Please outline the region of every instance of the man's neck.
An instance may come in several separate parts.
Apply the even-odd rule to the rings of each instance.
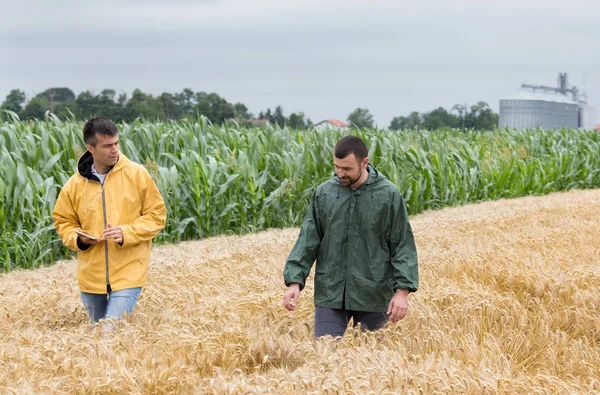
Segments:
[[[361,177],[353,184],[349,187],[354,191],[357,190],[361,185],[365,183],[368,179],[369,174],[368,169],[365,169],[362,173]]]
[[[96,172],[101,175],[108,173],[109,169],[109,167],[103,166],[99,166],[95,163],[94,162],[93,166]]]

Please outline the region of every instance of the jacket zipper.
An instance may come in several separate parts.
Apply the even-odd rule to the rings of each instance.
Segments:
[[[342,297],[342,309],[350,309],[348,305],[348,300],[346,297],[349,269],[348,260],[350,252],[349,250],[352,246],[348,241],[350,240],[352,228],[352,220],[354,209],[355,201],[355,197],[353,192],[351,191],[349,202],[350,206],[350,212],[346,214],[345,227],[345,233],[343,241],[344,249],[344,266],[345,264],[344,273],[344,285]]]
[[[103,214],[104,228],[105,230],[107,227],[107,217],[105,197],[104,187],[106,183],[108,176],[110,173],[109,171],[106,176],[102,185],[101,193],[102,197]],[[107,291],[110,285],[109,276],[109,266],[108,247],[108,243],[105,239],[105,261],[106,275],[106,279]]]

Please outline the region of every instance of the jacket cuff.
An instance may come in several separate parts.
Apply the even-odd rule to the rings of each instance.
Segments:
[[[91,246],[90,244],[86,244],[82,242],[82,241],[78,236],[77,239],[77,247],[82,251],[84,251],[90,248]]]
[[[291,280],[289,281],[285,280],[285,284],[287,288],[288,287],[292,284],[296,283],[300,285],[299,286],[300,291],[301,291],[305,288],[305,284],[303,281],[297,280]]]
[[[116,244],[120,247],[128,246],[131,242],[132,238],[132,232],[133,232],[130,225],[121,225],[123,236],[123,241],[122,243],[118,243]]]
[[[398,290],[408,290],[409,293],[413,293],[417,291],[419,289],[412,286],[395,286],[393,289],[394,293]]]

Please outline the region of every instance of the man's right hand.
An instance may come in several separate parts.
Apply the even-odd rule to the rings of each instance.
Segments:
[[[298,300],[300,293],[300,285],[297,283],[292,283],[287,289],[284,295],[284,301],[283,305],[287,310],[292,311],[294,310]]]
[[[93,245],[102,243],[106,240],[102,239],[92,239],[85,236],[79,235],[78,236],[79,240],[84,244],[89,245]]]

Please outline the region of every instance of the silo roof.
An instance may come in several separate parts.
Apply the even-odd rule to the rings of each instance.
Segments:
[[[542,91],[523,90],[519,90],[513,94],[503,98],[503,100],[518,100],[537,101],[541,101],[562,103],[573,104],[577,104],[576,102],[567,96],[558,93],[554,93]]]

